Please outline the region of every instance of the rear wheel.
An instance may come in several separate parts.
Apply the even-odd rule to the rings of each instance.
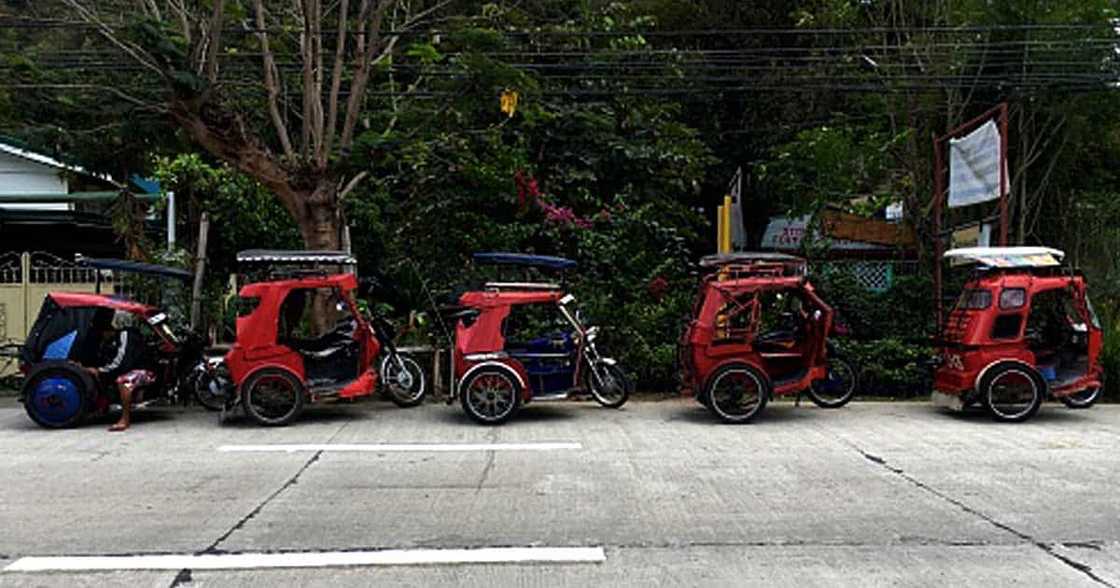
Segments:
[[[858,384],[858,375],[852,364],[842,357],[830,356],[827,360],[827,371],[826,378],[812,383],[808,391],[811,401],[821,408],[839,408],[845,405],[854,397]]]
[[[624,372],[617,364],[599,361],[585,373],[586,386],[596,401],[601,405],[608,408],[618,408],[625,404],[631,392],[631,385]]]
[[[221,411],[227,405],[227,393],[230,386],[229,373],[223,365],[211,371],[203,369],[197,370],[191,377],[190,384],[195,400],[207,410],[212,411]]]
[[[766,407],[769,395],[769,387],[764,376],[756,369],[746,364],[731,364],[718,369],[713,376],[706,392],[708,408],[724,422],[737,424],[749,422]]]
[[[259,424],[267,426],[283,426],[293,421],[303,409],[305,393],[302,383],[290,373],[279,369],[264,369],[253,374],[242,386],[243,401],[247,414]]]
[[[1097,386],[1066,396],[1060,398],[1061,402],[1071,409],[1086,409],[1094,405],[1100,397],[1102,393],[1103,387]]]
[[[91,376],[74,364],[60,362],[41,366],[31,371],[24,383],[23,390],[24,407],[29,417],[40,426],[53,429],[70,428],[79,425],[84,419],[96,390],[96,384]]]
[[[499,368],[482,368],[464,380],[459,391],[462,407],[469,417],[482,424],[493,425],[504,423],[514,415],[520,406],[522,390],[511,374]]]
[[[993,419],[1002,422],[1024,422],[1037,413],[1043,398],[1045,386],[1041,377],[1030,368],[1019,365],[1002,365],[991,369],[984,377],[980,387],[982,401]]]
[[[398,406],[404,408],[414,407],[422,403],[426,394],[426,386],[425,375],[419,363],[410,357],[402,355],[396,355],[396,362],[392,356],[386,356],[382,361],[380,375],[386,391],[390,399]]]

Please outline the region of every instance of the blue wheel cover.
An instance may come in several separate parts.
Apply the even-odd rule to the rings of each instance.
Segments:
[[[63,377],[48,377],[39,382],[31,392],[31,396],[27,400],[31,405],[36,414],[44,421],[52,424],[61,425],[67,423],[76,417],[81,410],[82,404],[81,391],[76,382],[69,378]]]

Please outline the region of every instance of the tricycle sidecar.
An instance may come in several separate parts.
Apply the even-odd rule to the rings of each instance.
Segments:
[[[459,400],[464,411],[475,421],[485,424],[498,424],[507,421],[525,404],[532,401],[568,399],[571,395],[587,392],[604,407],[618,408],[626,402],[631,391],[630,382],[615,360],[601,355],[596,344],[599,328],[584,326],[575,308],[575,298],[556,283],[526,280],[487,282],[482,289],[464,293],[458,299],[457,311],[451,316],[455,322],[455,336],[451,357],[452,387],[449,401]],[[476,264],[560,271],[575,267],[575,263],[563,258],[505,253],[481,253],[474,256]]]
[[[679,356],[684,392],[693,395],[724,422],[747,423],[761,412],[773,395],[791,395],[806,391],[814,403],[825,408],[839,408],[851,400],[856,388],[856,371],[846,360],[838,355],[827,340],[833,329],[834,311],[816,293],[806,276],[806,264],[803,259],[785,254],[744,252],[705,257],[700,264],[702,272],[700,287],[691,318],[679,342]]]
[[[137,367],[153,373],[155,381],[139,388],[131,399],[134,406],[162,400],[175,399],[185,386],[195,380],[198,370],[209,370],[203,354],[204,340],[192,333],[178,334],[170,327],[167,314],[154,307],[124,298],[97,293],[51,292],[45,298],[38,315],[20,351],[21,371],[26,375],[20,397],[30,418],[44,428],[65,428],[77,426],[88,416],[107,412],[118,401],[114,383],[88,371],[102,364],[101,346],[104,335],[112,334],[114,314],[120,313],[134,318],[132,330],[142,338],[144,351]],[[79,263],[97,270],[110,270],[183,280],[192,277],[186,270],[124,260],[82,258]]]
[[[1046,396],[1057,398],[1071,408],[1088,408],[1101,396],[1104,372],[1098,362],[1103,338],[1101,327],[1089,301],[1085,277],[1061,265],[1063,251],[1042,247],[978,247],[949,250],[943,256],[957,264],[971,264],[974,270],[956,304],[941,327],[939,363],[935,373],[932,401],[937,405],[959,410],[971,405],[982,405],[996,421],[1023,422],[1036,414]]]

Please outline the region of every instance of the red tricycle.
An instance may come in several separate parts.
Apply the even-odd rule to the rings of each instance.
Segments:
[[[216,409],[214,391],[222,388],[222,376],[216,364],[204,355],[206,341],[196,333],[172,329],[168,314],[154,307],[133,300],[97,293],[51,292],[45,298],[37,318],[20,350],[20,368],[26,376],[21,393],[26,412],[33,421],[45,428],[65,428],[77,426],[89,415],[104,414],[121,401],[111,373],[90,370],[107,362],[102,351],[108,340],[121,340],[119,360],[125,355],[123,340],[130,340],[129,369],[142,369],[153,375],[153,381],[137,387],[131,399],[131,406],[141,406],[160,401],[172,402],[192,396],[209,409]],[[189,280],[192,275],[185,270],[127,260],[80,258],[79,264],[92,269],[97,277],[98,293],[102,271],[145,275],[151,278]]]
[[[239,264],[265,264],[283,269],[273,270],[268,280],[245,285],[239,292],[239,315],[236,321],[237,340],[224,359],[235,388],[227,407],[240,403],[250,417],[261,425],[287,425],[299,415],[305,403],[327,398],[352,399],[373,394],[380,380],[376,361],[380,353],[386,354],[381,362],[380,379],[389,387],[390,397],[403,407],[419,404],[425,392],[423,371],[413,359],[398,355],[376,320],[368,320],[360,311],[354,296],[360,283],[352,273],[330,273],[318,268],[349,266],[357,262],[349,255],[341,252],[252,250],[238,253]]]
[[[784,254],[743,252],[704,257],[700,263],[702,274],[692,316],[679,342],[679,356],[684,392],[693,395],[724,422],[745,424],[759,414],[773,395],[794,395],[806,391],[813,402],[822,408],[838,408],[849,402],[856,390],[857,371],[831,345],[828,338],[833,330],[834,310],[819,298],[806,276],[806,263],[804,259]]]
[[[1064,252],[1044,247],[978,247],[949,250],[943,256],[955,264],[971,264],[975,270],[941,328],[940,355],[935,373],[932,402],[959,411],[971,405],[982,405],[996,421],[1021,422],[1035,415],[1046,395],[1059,399],[1070,408],[1087,408],[1096,402],[1102,391],[1103,371],[1098,362],[1102,344],[1102,329],[1088,298],[1085,277],[1061,265]]]
[[[464,293],[457,299],[457,307],[448,315],[456,322],[451,361],[451,390],[448,403],[459,399],[466,414],[479,423],[492,425],[508,421],[525,402],[564,399],[575,393],[588,392],[602,407],[619,408],[626,402],[631,392],[631,384],[616,361],[601,355],[596,345],[599,328],[585,326],[574,306],[575,298],[556,283],[523,280],[487,282],[482,289]],[[529,271],[564,271],[575,267],[575,262],[564,258],[506,253],[476,253],[475,264]]]

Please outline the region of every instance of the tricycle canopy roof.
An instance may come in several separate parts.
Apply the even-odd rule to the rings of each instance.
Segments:
[[[473,254],[473,258],[476,263],[482,265],[504,265],[526,267],[533,267],[554,270],[565,270],[574,268],[578,265],[575,261],[560,257],[500,252],[481,252]]]
[[[953,249],[944,253],[944,258],[965,263],[973,262],[991,268],[1038,268],[1059,266],[1065,255],[1063,251],[1046,247],[973,247]]]
[[[121,311],[145,317],[153,315],[157,312],[156,308],[130,300],[109,295],[69,292],[51,292],[46,296],[61,308],[103,308]]]
[[[156,276],[182,280],[191,280],[192,274],[188,271],[183,269],[159,265],[128,260],[107,258],[90,258],[78,256],[77,262],[81,265],[93,268]]]
[[[254,249],[237,252],[237,262],[245,264],[256,263],[282,265],[311,265],[320,264],[353,265],[357,264],[357,260],[349,253],[342,251],[268,250]]]
[[[715,268],[735,264],[746,264],[758,262],[785,263],[795,263],[804,264],[806,259],[788,254],[771,252],[733,252],[706,256],[702,258],[699,264],[701,268]]]

